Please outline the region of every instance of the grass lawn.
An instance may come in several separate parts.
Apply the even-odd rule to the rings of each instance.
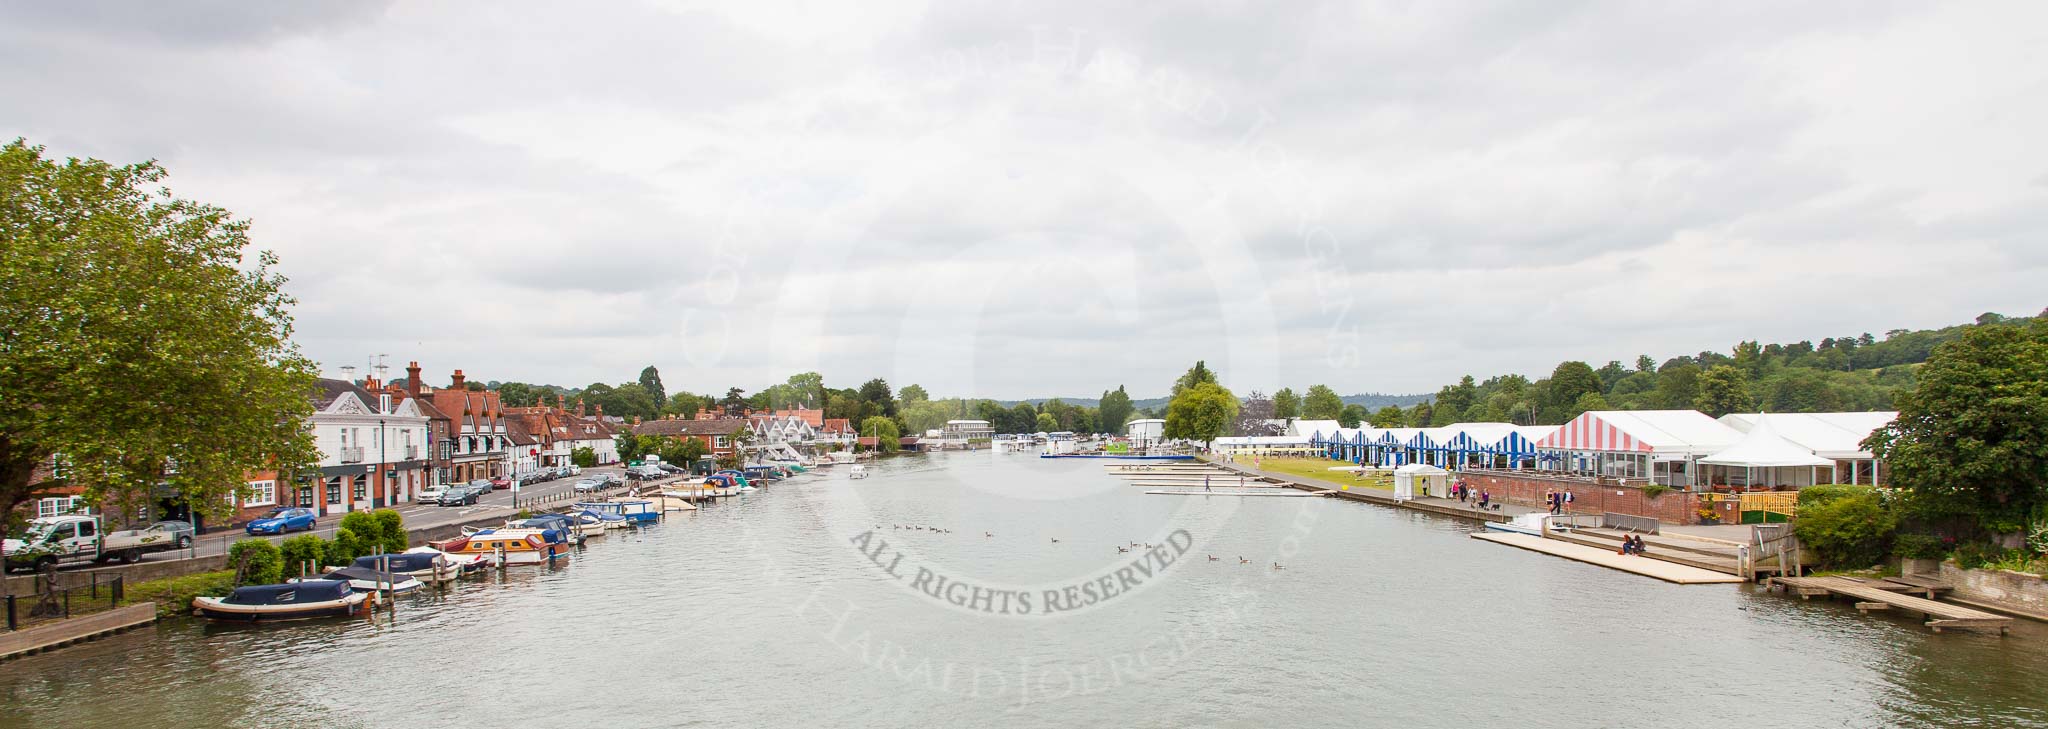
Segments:
[[[1355,472],[1331,471],[1330,467],[1352,465],[1344,461],[1319,458],[1296,458],[1268,457],[1261,460],[1257,468],[1263,470],[1314,479],[1336,484],[1387,490],[1392,490],[1391,474],[1369,474],[1364,478],[1359,478]],[[1246,458],[1240,458],[1238,464],[1250,466],[1251,462]]]
[[[224,570],[142,582],[126,588],[126,603],[156,601],[159,617],[167,617],[189,614],[194,596],[224,596],[233,588],[234,570]]]

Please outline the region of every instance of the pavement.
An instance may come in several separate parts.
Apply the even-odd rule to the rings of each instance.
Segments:
[[[390,507],[401,514],[408,530],[419,530],[497,516],[510,517],[520,509],[514,505],[513,489],[495,490],[482,497],[477,504],[465,506],[441,506],[433,504],[405,503]],[[197,536],[191,549],[150,553],[141,557],[143,562],[175,560],[224,554],[231,543],[244,539],[264,538],[274,542],[302,534],[314,534],[331,539],[344,514],[330,514],[317,519],[313,530],[281,535],[251,537],[239,527],[211,530]],[[582,475],[522,486],[518,491],[519,502],[571,492],[576,482],[593,475],[609,473],[623,477],[623,465],[584,469]],[[683,479],[678,476],[654,482],[630,481],[594,496],[622,494],[633,486],[674,483]],[[60,569],[67,572],[80,572],[105,567],[88,560],[63,563]],[[566,502],[554,500],[549,506],[559,505]]]

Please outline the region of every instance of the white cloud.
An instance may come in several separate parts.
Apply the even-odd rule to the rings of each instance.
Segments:
[[[756,388],[807,368],[846,384],[872,377],[994,397],[1088,395],[1125,383],[1139,396],[1158,394],[1192,359],[1208,358],[1241,390],[1325,382],[1345,391],[1427,391],[1461,373],[1544,372],[1559,359],[1664,358],[1749,338],[1794,339],[1952,323],[1986,310],[2028,313],[2048,246],[2039,236],[2048,180],[2048,68],[2039,63],[2040,4],[1806,3],[1790,7],[1495,4],[1100,6],[645,3],[620,5],[179,6],[159,12],[90,4],[36,4],[0,32],[0,134],[25,136],[61,155],[164,160],[179,192],[247,215],[294,280],[303,347],[336,367],[381,352],[488,380],[624,381],[654,362],[674,389]]]

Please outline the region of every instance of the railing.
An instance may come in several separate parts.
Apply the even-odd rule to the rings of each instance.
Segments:
[[[1780,514],[1789,519],[1796,516],[1798,492],[1758,492],[1760,493],[1738,493],[1741,512],[1760,512]]]
[[[345,464],[361,463],[364,459],[364,448],[360,447],[354,447],[352,448],[343,448],[339,449],[339,462]]]
[[[1605,528],[1621,530],[1641,534],[1660,534],[1660,521],[1654,518],[1629,515],[1607,512],[1603,512],[1600,519],[1601,525]]]
[[[43,578],[36,579],[37,593],[26,595],[7,595],[0,599],[0,607],[5,613],[4,627],[9,632],[40,623],[69,618],[76,614],[84,614],[106,610],[120,605],[125,600],[125,577],[117,575],[108,580],[93,572],[89,583],[51,590],[46,597],[42,590]]]

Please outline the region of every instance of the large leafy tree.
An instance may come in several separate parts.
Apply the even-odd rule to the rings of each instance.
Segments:
[[[1377,428],[1391,428],[1400,427],[1405,419],[1406,415],[1401,408],[1395,405],[1387,405],[1372,414],[1368,421],[1371,426]]]
[[[293,475],[318,458],[302,422],[309,415],[316,368],[292,345],[291,299],[268,251],[246,259],[250,225],[218,207],[173,197],[162,185],[166,172],[154,162],[118,166],[97,160],[45,160],[42,149],[18,140],[0,148],[0,389],[0,515],[10,515],[50,484],[83,485],[88,501],[105,506],[133,506],[153,499],[159,485],[167,486],[199,512],[224,517],[230,494],[244,488],[247,471],[272,469]],[[44,464],[58,464],[54,480],[32,483]]]
[[[1302,417],[1311,420],[1333,420],[1338,418],[1343,408],[1343,401],[1332,389],[1325,385],[1318,384],[1313,386],[1308,390],[1302,406]]]
[[[859,390],[860,399],[864,402],[875,406],[879,414],[892,417],[896,415],[896,405],[890,385],[883,378],[874,378],[862,384]]]
[[[1274,407],[1273,418],[1291,419],[1300,417],[1301,404],[1301,397],[1290,388],[1284,387],[1273,395],[1272,399]]]
[[[1236,416],[1239,406],[1237,398],[1228,390],[1213,382],[1203,382],[1185,389],[1168,403],[1163,432],[1165,438],[1197,440],[1207,443],[1224,433]]]
[[[1186,390],[1203,383],[1218,384],[1219,382],[1214,372],[1206,367],[1205,361],[1199,361],[1176,381],[1169,395],[1169,399],[1178,397]]]
[[[899,395],[900,400],[903,404],[907,404],[915,402],[925,402],[930,400],[929,393],[920,385],[912,384],[906,386],[900,390]]]
[[[1098,403],[1098,424],[1102,431],[1112,433],[1122,433],[1125,425],[1133,415],[1134,410],[1131,399],[1126,392],[1124,386],[1120,385],[1115,391],[1105,391]]]
[[[1589,365],[1581,361],[1569,361],[1558,364],[1551,376],[1540,388],[1541,398],[1538,404],[1539,416],[1551,422],[1563,423],[1575,415],[1572,410],[1582,397],[1589,393],[1599,393],[1604,392],[1600,378]]]
[[[1995,532],[2017,531],[2027,520],[2048,518],[2048,320],[2036,320],[2027,326],[1976,326],[1957,340],[1938,346],[1917,375],[1917,386],[1897,398],[1898,419],[1866,440],[1866,446],[1888,465],[1890,483],[1910,489],[1931,508],[1952,514],[1976,516],[1981,524]]]
[[[893,453],[900,449],[900,432],[895,421],[889,417],[874,416],[863,419],[860,429],[861,436],[877,438],[876,449],[884,453]]]

